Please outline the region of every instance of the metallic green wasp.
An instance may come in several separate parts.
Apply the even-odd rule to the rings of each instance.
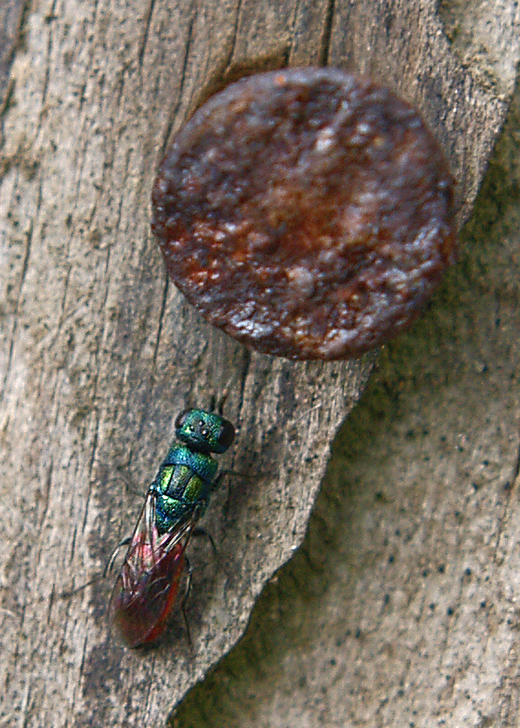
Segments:
[[[180,580],[186,565],[185,550],[194,528],[207,507],[211,493],[218,488],[223,474],[217,476],[218,464],[211,453],[222,454],[232,445],[235,433],[233,425],[219,414],[198,409],[189,409],[179,414],[175,426],[176,437],[180,442],[173,443],[147,493],[144,505],[133,535],[120,573],[113,588],[109,611],[111,628],[121,642],[130,647],[135,647],[153,642],[163,633],[177,594]]]

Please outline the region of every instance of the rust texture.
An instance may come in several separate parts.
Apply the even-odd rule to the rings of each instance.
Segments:
[[[407,326],[430,296],[447,265],[454,260],[456,239],[452,219],[452,180],[440,148],[413,107],[371,81],[328,68],[304,68],[258,74],[232,84],[201,107],[173,141],[160,168],[153,192],[153,231],[159,239],[169,275],[188,299],[209,321],[248,346],[267,353],[298,359],[339,359],[357,356],[396,335]]]

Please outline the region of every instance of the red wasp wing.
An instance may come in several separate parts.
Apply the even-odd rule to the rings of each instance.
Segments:
[[[149,493],[135,530],[122,568],[113,588],[109,610],[109,619],[112,631],[120,641],[129,647],[135,647],[152,642],[158,638],[164,630],[178,591],[179,581],[184,570],[185,563],[184,552],[196,520],[190,520],[171,532],[159,535],[155,523],[155,494]]]
[[[119,640],[129,647],[135,647],[152,642],[162,634],[177,594],[179,581],[184,569],[184,545],[178,544],[161,559],[156,569],[145,574],[135,581],[132,590],[128,589],[125,571],[128,567],[125,565],[114,586],[110,606],[110,620],[112,630]]]

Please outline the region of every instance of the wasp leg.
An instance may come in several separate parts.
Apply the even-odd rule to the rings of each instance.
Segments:
[[[135,497],[142,497],[142,491],[138,489],[128,474],[125,470],[129,465],[117,465],[116,468],[119,477],[123,483],[126,490],[129,494]]]
[[[224,470],[216,477],[211,486],[211,491],[213,492],[217,491],[220,487],[223,481],[228,475],[232,471]]]
[[[185,593],[182,600],[180,605],[186,629],[188,644],[192,646],[191,632],[190,630],[186,607],[191,587],[192,575],[193,570],[190,562],[186,556],[185,560],[187,575],[187,581]]]
[[[69,590],[65,590],[59,593],[59,597],[62,599],[67,599],[71,598],[88,587],[100,581],[104,578],[105,574],[103,571],[103,573],[75,588]]]
[[[218,554],[218,550],[216,546],[215,542],[211,534],[203,528],[197,526],[192,532],[192,536],[195,537],[203,536],[207,538],[210,542],[215,558]]]
[[[126,538],[118,544],[112,552],[110,558],[106,564],[102,574],[102,578],[105,578],[112,568],[115,561],[116,556],[120,549],[124,546],[128,546],[132,540],[132,536]]]
[[[213,552],[214,558],[217,558],[219,554],[218,549],[212,536],[209,532],[202,528],[198,527],[192,533],[193,537],[203,536],[207,537],[211,545]],[[232,575],[231,573],[227,568],[225,564],[221,564],[220,568],[221,568],[229,579]]]
[[[118,552],[123,546],[127,546],[131,541],[131,537],[128,537],[118,544],[113,551],[101,574],[79,586],[73,589],[67,590],[60,592],[60,598],[67,599],[72,597],[83,590],[107,577],[107,575],[112,568]]]

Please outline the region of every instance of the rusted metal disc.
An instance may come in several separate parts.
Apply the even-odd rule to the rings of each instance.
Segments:
[[[231,85],[200,108],[173,141],[160,168],[153,192],[153,230],[160,242],[167,268],[177,286],[208,320],[248,346],[267,353],[298,359],[336,359],[356,356],[396,335],[411,321],[437,285],[443,270],[454,258],[455,237],[452,218],[452,180],[440,148],[415,110],[388,90],[364,79],[330,68],[306,68],[254,75]]]

